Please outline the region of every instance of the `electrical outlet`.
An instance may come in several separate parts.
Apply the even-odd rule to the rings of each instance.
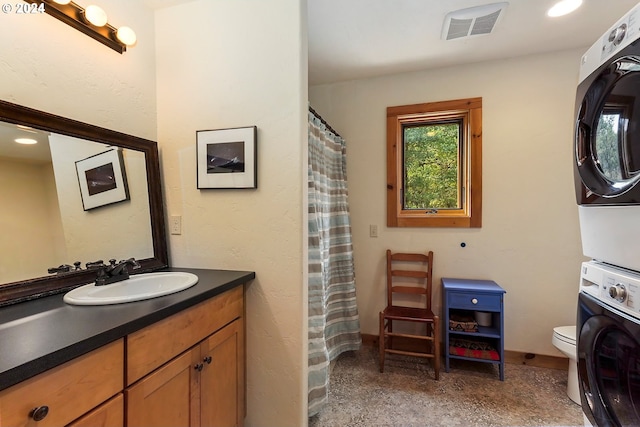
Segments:
[[[182,220],[181,216],[177,215],[175,215],[170,217],[170,233],[173,235],[181,235],[182,229]]]
[[[379,237],[378,236],[378,229],[377,225],[372,225],[374,224],[370,225],[370,237],[375,238]]]

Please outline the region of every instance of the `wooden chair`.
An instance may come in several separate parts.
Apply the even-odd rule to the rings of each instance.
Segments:
[[[379,315],[379,334],[380,372],[383,373],[386,353],[432,358],[436,381],[439,379],[440,355],[440,330],[439,317],[432,312],[432,297],[433,254],[432,250],[425,254],[393,253],[387,249],[387,266],[386,270],[387,294],[387,306]],[[402,321],[422,324],[419,333],[398,333],[393,331],[393,321]],[[410,348],[416,352],[392,348],[393,337],[402,337],[412,341],[419,340],[420,348]],[[401,298],[404,302],[408,299],[419,300],[419,306],[413,307],[402,305],[398,302]]]

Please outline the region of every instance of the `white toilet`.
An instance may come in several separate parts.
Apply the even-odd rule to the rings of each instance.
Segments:
[[[568,380],[567,393],[570,399],[581,406],[577,369],[576,329],[576,326],[560,326],[554,328],[552,342],[554,346],[560,350],[563,354],[569,358]]]

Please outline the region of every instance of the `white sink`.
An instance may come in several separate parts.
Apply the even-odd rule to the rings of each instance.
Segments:
[[[65,294],[63,299],[66,303],[74,305],[104,305],[124,303],[145,300],[178,292],[186,289],[198,283],[198,276],[185,272],[156,272],[133,275],[128,279],[123,281],[101,286],[97,286],[93,283],[76,288]]]

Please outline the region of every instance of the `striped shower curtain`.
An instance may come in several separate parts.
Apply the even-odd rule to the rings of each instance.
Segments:
[[[309,366],[308,389],[309,416],[317,414],[328,401],[329,363],[343,352],[359,349],[361,343],[360,328],[356,300],[352,242],[347,193],[345,141],[330,128],[311,108],[309,118],[308,210],[309,254]]]

